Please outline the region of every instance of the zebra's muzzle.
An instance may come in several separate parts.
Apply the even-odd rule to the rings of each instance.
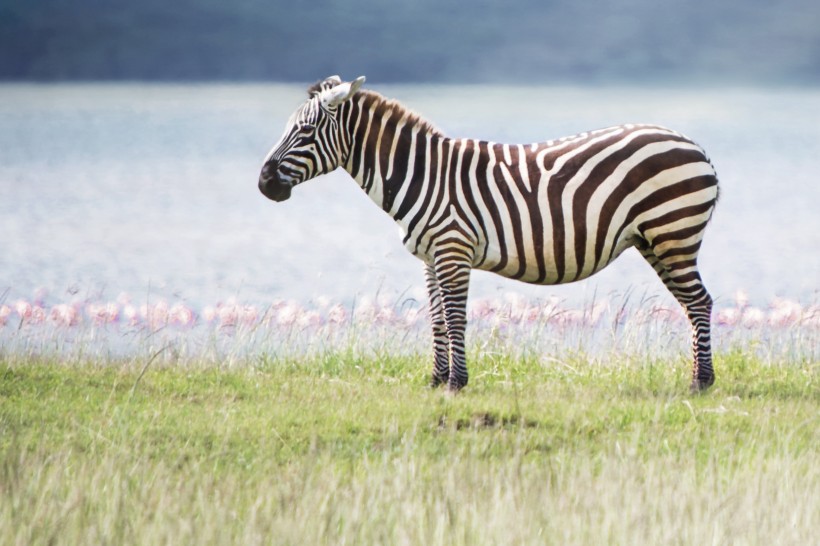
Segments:
[[[279,177],[275,166],[267,162],[260,173],[258,184],[259,189],[263,195],[272,200],[277,202],[281,202],[290,198],[292,186],[281,181]]]

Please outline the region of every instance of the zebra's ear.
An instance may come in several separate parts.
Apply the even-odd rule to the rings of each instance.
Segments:
[[[321,101],[323,106],[327,108],[334,108],[351,97],[359,90],[365,81],[365,76],[360,76],[352,82],[341,83],[326,91],[322,94]]]
[[[330,76],[321,83],[329,88],[333,88],[331,87],[336,86],[342,83],[342,79],[337,75],[332,75],[334,76]]]

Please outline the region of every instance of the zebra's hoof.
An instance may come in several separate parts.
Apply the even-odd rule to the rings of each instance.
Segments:
[[[455,394],[462,390],[467,384],[467,380],[461,381],[455,380],[451,377],[448,383],[447,387],[448,393]]]
[[[715,376],[713,375],[707,378],[697,378],[693,380],[690,386],[690,394],[699,394],[704,392],[710,388],[714,384],[715,380]]]

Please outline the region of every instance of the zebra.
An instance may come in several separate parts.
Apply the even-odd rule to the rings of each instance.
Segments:
[[[363,88],[364,75],[348,83],[333,75],[309,87],[307,100],[289,117],[284,133],[265,158],[257,184],[262,194],[277,203],[288,199],[294,186],[341,166],[400,227],[406,249],[424,263],[433,341],[432,386],[445,385],[454,393],[468,384],[465,350],[466,307],[471,269],[480,269],[529,283],[550,285],[578,281],[599,272],[629,247],[635,247],[682,306],[692,326],[692,392],[704,391],[714,383],[710,335],[712,300],[701,279],[697,259],[704,232],[719,197],[716,171],[702,148],[678,132],[656,125],[631,124],[608,127],[535,144],[501,144],[479,140],[450,138],[398,102]]]

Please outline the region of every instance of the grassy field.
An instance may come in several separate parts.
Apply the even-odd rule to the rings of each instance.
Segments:
[[[427,388],[427,352],[388,356],[385,351],[332,350],[297,357],[261,353],[223,365],[211,360],[181,359],[172,355],[57,357],[0,353],[0,544],[631,544],[810,544],[820,533],[820,367],[814,359],[779,360],[737,349],[716,355],[717,386],[701,397],[688,395],[689,363],[682,357],[656,360],[623,355],[605,359],[572,352],[559,359],[472,350],[471,385],[458,397]]]

